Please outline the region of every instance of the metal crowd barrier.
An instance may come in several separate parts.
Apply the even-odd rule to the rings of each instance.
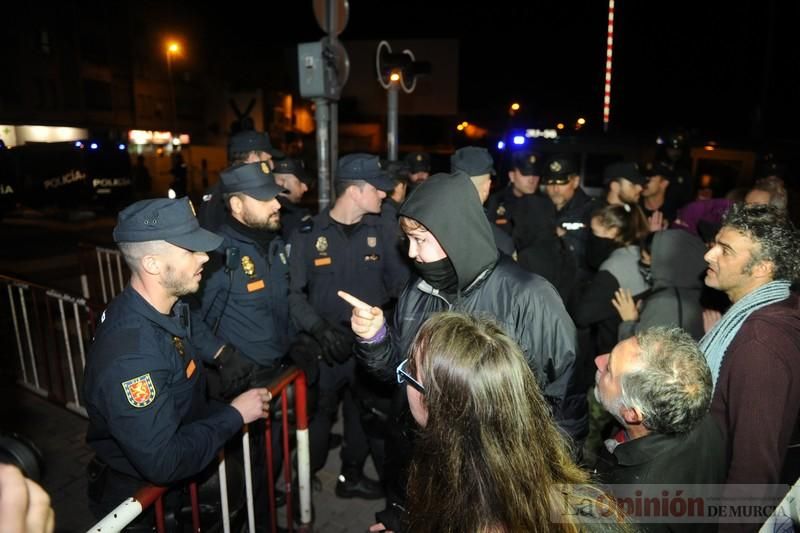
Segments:
[[[0,311],[0,345],[9,353],[16,352],[16,374],[20,385],[87,418],[82,393],[86,353],[96,329],[97,319],[109,301],[122,291],[128,277],[128,271],[119,251],[83,245],[81,253],[83,297],[76,297],[51,288],[0,274],[0,308],[9,312]],[[280,400],[283,456],[284,488],[286,495],[286,524],[290,531],[294,530],[293,513],[292,453],[289,444],[289,387],[294,386],[296,455],[301,525],[296,528],[300,533],[310,531],[311,506],[309,445],[305,374],[292,367],[279,376],[269,387],[273,397]],[[168,489],[163,487],[145,487],[123,502],[115,510],[88,531],[119,531],[147,509],[153,505],[159,532],[166,531],[162,498]],[[273,421],[271,417],[266,420],[265,440],[266,476],[272,532],[276,531],[276,523],[272,439]],[[250,467],[250,443],[249,428],[245,425],[242,439],[245,473],[247,514],[250,531],[255,532],[255,512],[253,498],[253,474]],[[224,452],[220,452],[219,475],[222,526],[224,533],[230,533],[230,523]],[[200,509],[197,486],[191,483],[189,489],[192,502],[193,531],[200,531]],[[102,302],[88,300],[102,295]]]
[[[18,383],[35,393],[54,401],[83,416],[87,416],[82,397],[82,383],[88,345],[94,334],[97,316],[101,311],[83,298],[73,296],[47,287],[6,276],[0,274],[1,307],[8,312],[1,312],[0,336],[3,348],[16,353]]]
[[[79,246],[79,259],[81,274],[81,282],[83,297],[104,304],[108,303],[123,290],[130,276],[130,272],[118,250],[82,243]]]
[[[311,505],[310,464],[305,373],[291,366],[267,387],[275,398],[280,398],[283,460],[283,487],[286,494],[285,514],[287,529],[303,533],[311,531]],[[163,498],[168,489],[164,487],[146,486],[124,501],[100,521],[89,529],[87,533],[103,533],[120,531],[150,507],[154,507],[157,532],[162,533],[166,532]],[[289,439],[290,424],[288,408],[290,386],[294,386],[296,451],[300,514],[300,525],[295,528],[293,520],[293,494],[291,450]],[[272,416],[266,420],[265,443],[266,477],[272,533],[278,531],[274,488],[275,478],[272,466]],[[249,428],[245,424],[242,440],[245,474],[247,521],[250,533],[255,533],[255,511],[253,497],[253,474],[251,470]],[[221,522],[224,533],[230,533],[229,501],[227,489],[226,462],[224,452],[220,452],[219,474]],[[189,490],[192,509],[192,531],[201,532],[200,513],[197,483],[189,483]]]

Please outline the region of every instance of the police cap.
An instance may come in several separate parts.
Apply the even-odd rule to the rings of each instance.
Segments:
[[[118,222],[113,231],[114,242],[141,242],[162,240],[188,250],[205,252],[214,250],[220,246],[223,238],[200,227],[192,205],[188,198],[184,197],[179,199],[158,198],[138,201],[118,213]]]
[[[487,174],[495,174],[493,159],[486,148],[472,146],[469,146],[458,149],[451,157],[451,172],[461,171],[471,177]]]
[[[654,161],[647,161],[641,165],[642,174],[648,178],[656,176],[660,176],[667,179],[671,173],[671,169],[665,162],[658,160]]]
[[[429,154],[422,152],[411,152],[405,157],[405,161],[411,173],[424,172],[430,172],[431,168],[431,162]]]
[[[607,185],[611,182],[620,179],[625,179],[635,184],[643,186],[647,183],[648,179],[642,173],[637,163],[633,162],[619,162],[608,165],[604,170],[604,184]]]
[[[349,154],[339,159],[337,166],[336,177],[337,181],[364,181],[372,185],[379,190],[390,191],[394,188],[394,184],[381,166],[379,156],[363,153]]]
[[[568,183],[571,177],[579,174],[579,166],[577,160],[574,156],[562,154],[551,157],[545,164],[542,177],[545,184],[564,184]]]
[[[396,182],[405,182],[409,181],[409,177],[410,171],[409,166],[406,161],[382,161],[382,168],[384,168],[390,179],[394,180]]]
[[[269,135],[267,133],[263,133],[252,130],[245,130],[234,134],[230,139],[228,148],[230,154],[251,152],[252,151],[269,153],[274,158],[281,158],[285,155],[280,151],[273,148]]]
[[[241,193],[261,201],[272,199],[282,192],[285,192],[283,188],[276,184],[272,173],[266,161],[233,165],[220,173],[223,193]]]
[[[313,181],[310,176],[306,171],[303,164],[300,160],[289,158],[283,159],[275,162],[275,166],[273,172],[277,174],[290,174],[296,176],[299,180],[307,185],[311,185],[312,181]]]
[[[521,174],[531,176],[537,176],[541,175],[541,157],[537,154],[523,151],[521,152],[515,152],[512,156],[512,169],[518,170]]]

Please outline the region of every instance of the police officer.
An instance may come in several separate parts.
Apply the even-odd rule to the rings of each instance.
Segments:
[[[666,176],[670,182],[670,186],[667,190],[667,198],[669,202],[679,208],[695,200],[696,188],[695,178],[691,171],[692,165],[688,133],[681,128],[676,128],[657,140],[658,145],[657,158],[664,162],[667,168]]]
[[[299,159],[285,158],[275,162],[274,171],[275,182],[285,190],[278,197],[281,207],[281,235],[287,242],[293,231],[299,226],[309,223],[312,217],[310,211],[301,205],[302,198],[313,182]]]
[[[392,180],[394,186],[392,190],[388,192],[383,204],[384,210],[388,211],[395,219],[400,208],[406,197],[409,185],[409,179],[410,173],[408,165],[405,161],[387,161],[382,163],[382,166],[386,171],[390,180]],[[398,226],[398,233],[400,231]]]
[[[603,206],[607,205],[638,204],[642,192],[648,180],[642,173],[637,163],[626,161],[612,163],[604,168],[603,179],[606,190]]]
[[[545,192],[556,208],[556,232],[575,258],[578,269],[578,275],[582,278],[586,276],[585,259],[586,244],[590,231],[590,219],[591,213],[597,206],[596,202],[583,191],[580,186],[580,172],[577,158],[571,155],[555,155],[547,160],[544,167],[543,176]]]
[[[230,349],[245,358],[251,365],[247,380],[241,380],[238,387],[265,384],[278,376],[290,351],[290,326],[288,306],[289,270],[285,244],[279,233],[281,223],[279,195],[286,191],[277,184],[266,162],[236,164],[221,172],[221,194],[227,208],[227,216],[218,231],[224,240],[218,252],[213,254],[205,269],[208,274],[199,294],[201,302],[200,309],[195,312],[195,324],[203,323],[212,331],[211,350],[224,343],[225,357]],[[263,475],[257,475],[254,485],[257,513],[265,513],[268,508],[266,488]],[[250,428],[253,449],[264,450],[264,427],[257,423]],[[278,470],[282,455],[280,441],[281,431],[272,431],[273,467]],[[264,473],[264,456],[263,452],[253,454],[253,472]],[[316,359],[313,366],[299,364],[307,373],[309,386],[316,382]],[[220,391],[224,397],[238,391],[234,389]],[[299,346],[290,353],[296,357],[299,352]],[[308,357],[302,363],[311,361]]]
[[[283,158],[284,154],[273,148],[268,134],[246,129],[235,134],[230,138],[228,148],[228,156],[229,164],[233,165],[242,163],[265,162],[272,168],[274,164],[273,159]],[[218,182],[205,192],[198,210],[198,218],[201,226],[214,232],[225,221],[225,209],[220,192],[221,184]]]
[[[467,146],[457,150],[451,157],[451,173],[461,172],[469,176],[478,193],[479,198],[487,218],[491,218],[485,206],[488,199],[491,187],[491,176],[495,175],[494,162],[487,149],[474,146]],[[496,224],[491,224],[494,239],[498,250],[509,256],[514,256],[514,244],[510,235],[503,231]]]
[[[429,154],[424,152],[411,152],[405,157],[405,161],[409,169],[409,189],[412,189],[424,181],[430,176],[431,168],[431,159]]]
[[[187,198],[172,200],[164,198],[138,201],[120,212],[113,237],[132,273],[130,283],[110,304],[104,313],[89,352],[85,373],[84,390],[89,420],[86,441],[97,455],[88,467],[90,508],[100,518],[145,484],[168,485],[195,476],[211,463],[218,451],[242,426],[266,415],[270,398],[267,388],[252,389],[239,395],[228,405],[206,399],[204,368],[192,344],[185,306],[176,304],[179,297],[198,291],[204,264],[208,259],[206,252],[217,248],[223,240],[200,227]]]
[[[339,398],[343,393],[344,441],[341,453],[343,467],[335,492],[340,497],[380,498],[383,493],[378,483],[363,476],[363,466],[369,452],[367,439],[360,420],[360,411],[353,394],[356,384],[355,360],[352,356],[353,336],[349,328],[350,306],[337,296],[337,290],[348,290],[385,306],[397,295],[407,280],[408,272],[396,248],[396,219],[381,214],[381,202],[393,185],[381,168],[378,156],[357,153],[344,156],[339,161],[335,177],[336,204],[314,217],[312,227],[294,232],[291,241],[289,309],[294,323],[302,330],[311,334],[320,345],[325,361],[320,367],[318,411],[310,425],[312,473],[323,467],[327,456],[330,429],[337,411]],[[382,444],[372,439],[372,453],[379,473],[382,465]]]
[[[537,193],[539,187],[541,172],[541,157],[537,154],[525,151],[520,151],[512,154],[512,166],[508,173],[509,182],[507,187],[491,195],[487,203],[487,211],[492,222],[509,234],[513,234],[513,211],[518,207],[520,199]]]
[[[207,276],[199,295],[201,302],[199,312],[194,313],[227,345],[235,346],[240,354],[263,369],[277,371],[289,345],[288,279],[289,269],[284,242],[278,232],[281,227],[279,194],[285,190],[276,184],[272,173],[265,162],[234,165],[221,172],[221,195],[228,209],[226,218],[218,231],[224,240],[219,253],[214,253],[206,268]]]

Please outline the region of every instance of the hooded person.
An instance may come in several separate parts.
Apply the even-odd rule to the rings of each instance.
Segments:
[[[641,312],[637,311],[635,305],[631,305],[632,314],[624,314],[620,311],[623,321],[619,327],[619,340],[623,340],[651,327],[680,327],[689,333],[697,341],[704,335],[702,311],[700,299],[703,288],[703,279],[707,266],[703,258],[707,250],[701,239],[682,230],[673,229],[657,232],[653,234],[650,250],[650,276],[652,280],[652,289],[643,301]]]
[[[388,380],[396,380],[396,372],[422,323],[434,313],[450,310],[490,316],[520,345],[542,391],[552,408],[555,420],[563,430],[577,440],[584,438],[588,427],[585,394],[573,389],[573,374],[575,363],[575,328],[556,290],[544,278],[526,271],[507,256],[499,254],[493,238],[491,226],[484,212],[474,185],[464,174],[434,174],[412,192],[400,209],[400,225],[409,239],[409,254],[417,274],[412,276],[398,299],[393,326],[388,326],[380,309],[343,293],[339,294],[354,306],[350,324],[358,339],[355,350],[360,362],[374,374]],[[404,503],[405,473],[410,458],[412,427],[404,390],[398,388],[394,425],[401,434],[386,442],[396,447],[395,453],[387,449],[388,510]],[[388,522],[391,513],[379,513],[378,519],[391,529]],[[390,456],[396,464],[389,468]]]

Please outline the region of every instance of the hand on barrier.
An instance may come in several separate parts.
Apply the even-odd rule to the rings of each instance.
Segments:
[[[51,505],[50,497],[38,484],[24,477],[22,473],[16,466],[0,464],[0,532],[53,533],[55,526],[55,515]]]
[[[231,406],[235,408],[241,415],[244,423],[248,424],[260,418],[266,418],[269,413],[269,407],[272,396],[269,390],[265,388],[253,388],[239,395],[231,402]]]
[[[215,360],[220,376],[222,397],[230,398],[235,396],[245,390],[250,384],[251,375],[257,370],[257,365],[244,357],[237,350],[231,346],[225,345]]]
[[[351,326],[352,330],[357,336],[368,340],[373,338],[381,329],[384,324],[385,320],[383,312],[379,307],[372,306],[364,302],[344,291],[339,291],[336,293],[353,307],[351,318]]]
[[[314,325],[310,332],[322,349],[322,356],[329,365],[345,362],[352,355],[352,345],[353,341],[346,333],[338,330],[323,320]]]

